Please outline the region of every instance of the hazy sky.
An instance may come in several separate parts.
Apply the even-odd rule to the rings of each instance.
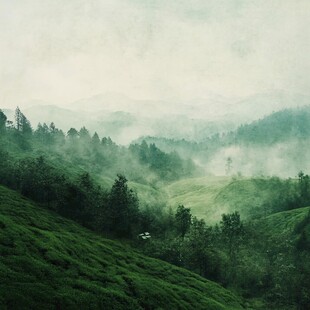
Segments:
[[[226,96],[244,96],[272,90],[282,90],[310,95],[310,0],[304,0],[162,0],[0,0],[0,106],[14,106],[29,100],[38,99],[60,104],[87,97],[104,92],[119,92],[138,99],[154,99],[207,97],[210,93]]]

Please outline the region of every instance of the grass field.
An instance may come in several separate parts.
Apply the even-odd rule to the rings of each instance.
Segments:
[[[141,309],[242,309],[242,302],[237,296],[218,285],[190,272],[160,261],[143,256],[129,247],[118,242],[105,239],[71,221],[39,207],[10,190],[0,186],[0,279],[0,309]]]
[[[189,178],[175,182],[163,189],[168,197],[168,202],[171,207],[176,208],[179,203],[191,208],[193,215],[205,219],[207,223],[214,223],[219,221],[223,213],[239,211],[243,218],[247,218],[253,214],[253,210],[260,207],[277,189],[272,182],[268,179],[261,178],[253,179],[242,178],[234,179],[230,177],[220,177],[211,176],[200,178]]]
[[[230,179],[225,177],[206,177],[202,178],[191,178],[178,181],[171,184],[164,189],[168,197],[168,201],[169,205],[175,208],[180,204],[191,208],[193,214],[199,218],[204,218],[208,222],[213,222],[219,220],[222,213],[226,211],[223,205],[220,209],[219,209],[215,202],[217,196],[222,189],[230,183]]]
[[[310,211],[310,207],[304,207],[306,208],[292,209],[294,210],[285,211],[273,214],[266,217],[258,221],[259,225],[261,230],[267,232],[271,235],[283,234],[292,235],[300,233],[298,228],[301,224],[305,228],[310,238],[310,221],[306,222],[307,217]]]

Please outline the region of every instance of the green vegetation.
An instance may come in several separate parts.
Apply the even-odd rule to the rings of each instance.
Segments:
[[[191,209],[193,214],[199,218],[203,218],[208,224],[214,224],[220,220],[222,214],[237,211],[241,214],[243,218],[248,219],[264,216],[272,213],[291,209],[306,206],[310,203],[309,194],[307,190],[309,186],[307,178],[299,181],[293,179],[283,180],[276,177],[269,178],[265,177],[256,178],[234,177],[219,177],[210,176],[201,178],[192,178],[184,179],[171,183],[164,189],[168,197],[168,205],[175,206],[182,203]]]
[[[306,309],[310,301],[309,288],[310,266],[310,214],[307,208],[310,204],[310,177],[301,171],[296,179],[281,179],[277,177],[265,177],[245,178],[240,175],[232,177],[197,177],[197,168],[192,161],[183,159],[173,150],[165,152],[153,143],[142,142],[125,147],[116,145],[108,136],[101,139],[96,132],[92,136],[84,126],[78,131],[72,127],[66,135],[53,124],[39,124],[35,132],[23,113],[17,108],[14,123],[8,122],[4,114],[0,112],[0,183],[16,192],[2,188],[3,220],[0,227],[5,233],[3,239],[3,260],[11,266],[3,268],[8,281],[3,284],[4,297],[0,301],[14,309],[24,302],[45,304],[51,308],[56,307],[74,308],[77,302],[83,305],[92,297],[95,303],[89,308],[101,308],[107,305],[120,309],[141,308],[153,309],[169,307],[186,308],[191,302],[195,308],[240,307],[240,300],[226,291],[230,299],[209,296],[206,292],[201,300],[200,281],[209,287],[209,293],[222,288],[189,273],[143,256],[129,248],[128,243],[144,254],[190,270],[229,289],[248,301],[245,308],[262,309]],[[39,283],[34,292],[18,285],[16,301],[4,288],[12,283],[26,283],[25,279]],[[223,163],[227,175],[231,173],[235,163],[230,156]],[[218,135],[211,139],[214,147],[225,138]],[[100,235],[121,241],[124,245],[104,239]],[[22,200],[16,191],[34,202]],[[186,274],[196,283],[181,279]],[[173,295],[172,304],[166,301],[168,294]],[[143,265],[136,257],[151,263]],[[59,216],[75,220],[75,224]],[[41,289],[42,297],[35,298]],[[199,301],[193,302],[193,295]],[[28,302],[23,292],[27,292]],[[157,262],[163,269],[156,267]]]
[[[254,122],[250,124],[244,125],[239,127],[234,136],[238,143],[272,144],[297,138],[302,139],[309,138],[310,134],[309,126],[307,126],[310,120],[310,106],[305,106],[305,107],[294,109],[287,109],[273,113],[260,120]]]
[[[153,239],[145,241],[143,249],[146,254],[162,259],[195,272],[207,278],[217,282],[249,299],[255,309],[307,309],[310,301],[310,287],[309,283],[310,271],[310,207],[280,212],[258,220],[242,221],[238,212],[223,215],[220,225],[207,226],[204,221],[193,217],[189,228],[184,237],[177,231],[163,240]],[[175,225],[172,219],[172,227]]]
[[[254,255],[252,256],[256,261],[256,266],[264,266],[265,272],[261,279],[266,291],[264,297],[271,305],[279,307],[291,309],[307,309],[310,301],[310,284],[309,280],[310,274],[310,207],[280,212],[270,215],[266,218],[255,221],[251,224],[252,237],[256,242]],[[244,254],[250,256],[246,251]]]
[[[168,197],[168,203],[172,206],[176,206],[183,203],[186,206],[191,208],[193,214],[199,218],[203,218],[209,223],[214,223],[219,221],[221,217],[221,214],[229,211],[222,206],[219,207],[215,202],[217,196],[221,190],[230,184],[230,178],[226,177],[217,177],[209,176],[211,177],[195,178],[190,178],[171,183],[164,188]]]
[[[133,250],[128,246],[103,238],[72,222],[37,206],[13,192],[1,186],[0,191],[0,249],[1,253],[0,264],[0,309],[74,309],[79,308],[106,309],[242,309],[240,299],[218,285],[187,271],[157,260],[146,257]]]
[[[145,140],[148,143],[154,143],[162,150],[166,152],[177,152],[184,159],[190,158],[203,167],[204,171],[210,174],[231,175],[236,175],[241,174],[249,176],[258,176],[262,175],[271,176],[275,175],[284,177],[293,176],[299,169],[309,170],[310,166],[308,164],[310,161],[308,149],[310,134],[308,123],[310,122],[310,105],[293,109],[287,109],[276,112],[261,119],[247,124],[243,124],[233,131],[220,132],[211,136],[206,135],[203,139],[196,141],[191,141],[183,139],[170,139],[159,137],[144,137],[137,141]],[[231,164],[227,166],[228,158]]]
[[[304,225],[303,228],[310,229],[310,222],[306,224],[305,220],[307,220],[310,213],[310,207],[304,207],[306,208],[301,208],[287,211],[279,212],[268,216],[263,219],[257,220],[257,222],[261,229],[267,232],[271,236],[283,234],[288,234],[292,236],[296,235],[296,234],[300,233],[301,226],[297,225]]]

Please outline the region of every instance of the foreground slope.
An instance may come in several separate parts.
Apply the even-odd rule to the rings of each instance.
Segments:
[[[39,207],[10,190],[0,186],[0,279],[0,309],[95,309],[99,308],[104,309],[241,309],[240,299],[218,285],[190,272],[160,261],[143,256],[126,246],[114,241],[104,239],[99,236],[69,220],[63,218]]]

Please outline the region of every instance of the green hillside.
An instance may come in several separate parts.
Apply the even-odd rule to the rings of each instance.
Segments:
[[[240,299],[220,286],[188,271],[173,266],[164,262],[146,257],[133,250],[129,247],[118,242],[105,239],[97,235],[73,222],[39,207],[10,190],[0,186],[0,250],[1,254],[0,263],[0,309],[7,309],[149,309],[242,309]]]
[[[304,207],[306,208],[292,209],[294,210],[285,211],[277,213],[270,215],[263,219],[258,221],[261,230],[267,232],[271,235],[282,234],[294,235],[298,235],[302,229],[306,228],[308,232],[310,238],[310,219],[308,215],[310,214],[310,207]]]
[[[210,223],[218,222],[221,218],[221,214],[237,211],[245,218],[250,216],[259,209],[261,209],[263,205],[271,195],[276,193],[278,186],[272,179],[249,179],[245,178],[233,179],[230,177],[221,177],[209,176],[201,178],[190,178],[174,182],[165,188],[165,191],[168,196],[168,201],[171,206],[175,207],[179,204],[183,204],[191,208],[192,213],[199,218],[203,218]]]
[[[171,206],[175,207],[179,204],[183,204],[187,207],[191,208],[192,213],[199,218],[203,218],[207,221],[215,222],[219,220],[222,214],[228,210],[222,208],[219,210],[215,203],[215,199],[221,190],[230,183],[230,178],[222,177],[204,177],[202,178],[189,178],[175,182],[169,185],[164,189],[168,196],[168,201]]]
[[[309,138],[310,132],[308,124],[310,120],[310,105],[293,109],[287,109],[275,112],[257,121],[252,122],[252,123],[240,126],[233,135],[237,142],[238,143],[273,144],[282,141],[287,141],[291,138],[305,139]]]

